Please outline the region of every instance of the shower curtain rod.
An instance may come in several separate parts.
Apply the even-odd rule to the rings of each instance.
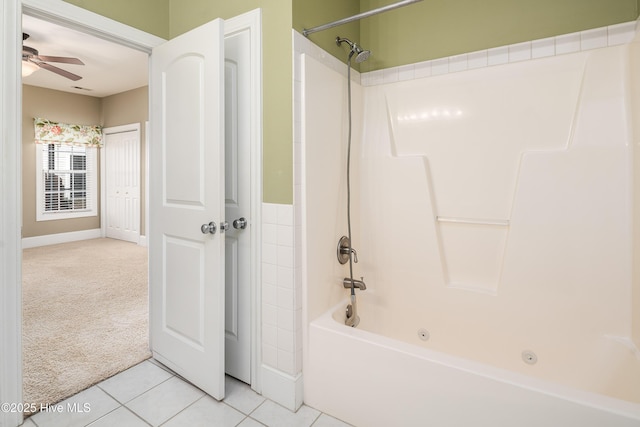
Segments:
[[[303,30],[302,34],[306,37],[310,34],[321,31],[358,20],[374,15],[391,10],[405,6],[422,1],[423,0],[403,0],[395,3],[355,15],[328,23],[326,24]]]

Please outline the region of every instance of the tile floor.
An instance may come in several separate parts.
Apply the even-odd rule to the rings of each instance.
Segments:
[[[32,416],[24,422],[23,427],[113,427],[138,427],[159,426],[168,427],[191,426],[228,426],[251,427],[263,426],[294,427],[344,427],[349,425],[305,405],[294,413],[254,392],[249,386],[231,377],[226,376],[226,398],[220,403],[153,360],[147,360],[64,401]]]

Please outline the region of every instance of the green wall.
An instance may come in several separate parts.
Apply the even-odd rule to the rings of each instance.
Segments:
[[[170,0],[63,0],[66,2],[110,18],[114,20],[166,39],[169,39],[169,4]]]
[[[635,20],[640,12],[640,0],[425,0],[418,3],[363,19],[354,27],[349,24],[309,35],[309,39],[345,63],[345,52],[335,48],[335,35],[346,36],[373,52],[371,58],[360,65],[361,71],[369,71],[407,64],[521,42],[543,38]],[[393,3],[398,0],[329,0],[321,2],[310,0],[293,0],[293,28],[298,31]]]
[[[170,0],[170,36],[174,37],[217,17],[229,18],[257,8],[262,8],[263,60],[263,201],[270,203],[293,204],[293,134],[292,101],[292,7],[291,0]]]
[[[373,56],[363,64],[363,72],[453,55],[610,25],[635,20],[638,16],[639,0],[425,0],[418,3],[362,20],[360,41],[363,46],[372,50]],[[361,0],[361,10],[369,10],[394,2],[389,0]]]
[[[293,0],[293,28],[301,33],[305,29],[316,27],[337,20],[360,13],[359,0],[325,0],[321,1],[313,0]],[[335,41],[337,36],[343,37],[359,43],[360,37],[360,21],[350,23],[308,35],[310,40],[330,53],[346,62],[348,51],[347,46],[338,47]],[[357,69],[360,64],[352,63]]]

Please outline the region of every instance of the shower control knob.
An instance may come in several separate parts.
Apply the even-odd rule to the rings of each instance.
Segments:
[[[245,229],[247,225],[247,222],[244,216],[233,221],[233,227],[236,229]]]

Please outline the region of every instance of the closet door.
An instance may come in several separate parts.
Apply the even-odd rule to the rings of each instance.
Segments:
[[[105,139],[103,151],[105,157],[106,175],[105,173],[106,209],[105,228],[107,237],[138,243],[140,234],[140,139],[138,130],[116,131],[110,129],[105,129]]]

